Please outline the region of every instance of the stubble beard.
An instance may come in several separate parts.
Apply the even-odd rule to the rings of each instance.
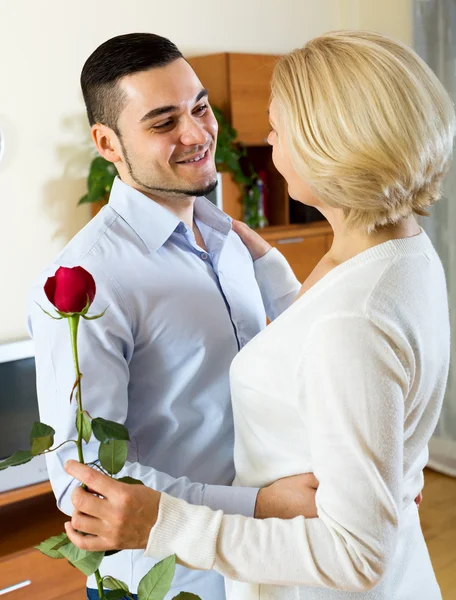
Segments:
[[[130,177],[138,187],[152,194],[158,194],[162,198],[166,200],[167,196],[170,199],[205,196],[212,192],[217,187],[218,183],[217,176],[209,183],[203,186],[192,188],[177,188],[152,186],[143,181],[135,172],[130,158],[123,141],[122,137],[118,134],[119,139],[121,146],[124,159]]]

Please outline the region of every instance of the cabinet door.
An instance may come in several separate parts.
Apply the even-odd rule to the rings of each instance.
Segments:
[[[11,555],[0,560],[0,595],[4,595],[5,600],[80,600],[85,597],[86,578],[81,572],[74,568],[64,559],[52,559],[42,554],[37,550],[31,549],[23,552]]]
[[[329,236],[325,234],[308,237],[302,237],[298,235],[294,237],[278,237],[274,239],[268,239],[269,243],[280,251],[285,257],[290,264],[298,280],[302,283],[308,276],[327,251],[329,246]]]
[[[270,55],[238,54],[229,54],[230,93],[232,125],[238,132],[238,139],[247,145],[266,145],[269,131],[268,107],[270,96],[270,82],[274,65],[279,57]]]

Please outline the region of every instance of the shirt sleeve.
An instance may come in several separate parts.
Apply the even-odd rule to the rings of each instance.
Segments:
[[[214,569],[233,580],[268,584],[313,586],[356,592],[372,588],[380,581],[394,556],[399,518],[402,507],[404,399],[408,392],[408,376],[396,347],[384,332],[366,318],[329,318],[315,325],[310,333],[309,351],[297,370],[297,386],[301,417],[307,421],[315,476],[320,482],[316,497],[318,519],[300,517],[290,520],[271,519],[259,520],[213,512],[205,507],[193,507],[162,494],[157,524],[152,528],[146,553],[159,558],[175,552],[180,563],[195,569]],[[410,510],[416,509],[411,501]]]
[[[261,293],[267,316],[271,321],[275,319],[291,305],[296,298],[300,289],[301,285],[295,276],[291,267],[285,258],[276,248],[272,248],[262,257],[254,261],[254,268],[257,281]]]
[[[83,407],[93,417],[100,417],[127,425],[128,405],[129,364],[133,354],[134,344],[132,321],[127,300],[118,283],[97,264],[81,264],[93,275],[97,285],[95,300],[88,315],[100,314],[107,306],[107,311],[101,319],[90,321],[80,320],[78,335],[78,349],[80,370],[83,375],[82,384]],[[40,306],[52,314],[54,310],[45,296],[43,288],[47,277],[54,274],[56,265],[40,277],[31,291],[28,306],[28,330],[34,341],[37,378],[37,390],[40,420],[56,429],[55,447],[66,440],[77,438],[75,400],[70,404],[70,394],[75,378],[68,323],[66,319],[57,321],[53,320],[42,311]],[[136,459],[134,434],[132,435],[128,458],[125,466],[115,477],[130,476],[141,480],[146,485],[197,505],[206,504],[215,510],[220,509],[231,514],[253,515],[258,489],[211,485],[191,481],[186,477],[175,478],[150,466],[139,464]],[[48,473],[60,510],[70,515],[73,511],[71,492],[80,483],[66,474],[63,465],[69,458],[77,459],[76,445],[69,442],[56,451],[46,455]],[[88,444],[83,444],[84,460],[87,464],[98,461],[99,442],[93,436]]]

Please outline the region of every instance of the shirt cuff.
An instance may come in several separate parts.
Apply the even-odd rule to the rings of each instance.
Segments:
[[[255,506],[259,488],[242,487],[234,486],[210,485],[206,485],[203,493],[202,504],[213,510],[221,510],[226,514],[237,514],[249,517],[254,517]]]
[[[145,556],[160,560],[173,554],[177,556],[179,563],[187,567],[207,570],[212,568],[215,560],[215,547],[223,515],[222,511],[212,511],[208,507],[192,505],[180,499],[174,498],[162,492],[161,495],[157,520],[149,535],[148,542],[145,552]]]

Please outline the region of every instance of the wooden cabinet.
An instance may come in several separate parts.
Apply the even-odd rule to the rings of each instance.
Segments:
[[[69,518],[57,509],[55,499],[49,484],[46,483],[0,494],[0,595],[9,600],[82,600],[85,596],[86,577],[78,570],[70,566],[65,559],[57,560],[46,557],[33,547],[48,538],[64,531],[63,524]]]
[[[224,112],[225,116],[237,131],[239,140],[250,146],[266,145],[269,130],[268,109],[270,93],[270,81],[274,65],[279,57],[274,55],[224,53],[190,58],[188,60],[203,84],[208,89],[210,103],[218,107]]]
[[[332,240],[332,235],[328,230],[328,224],[313,223],[305,227],[271,228],[264,232],[263,236],[272,246],[277,248],[282,253],[293,268],[295,274],[299,281],[303,282],[311,272],[325,253],[329,250]]]
[[[50,559],[33,548],[11,555],[0,560],[0,595],[4,594],[5,600],[64,600],[82,600],[85,596],[84,592],[86,583],[85,576],[63,559]]]

